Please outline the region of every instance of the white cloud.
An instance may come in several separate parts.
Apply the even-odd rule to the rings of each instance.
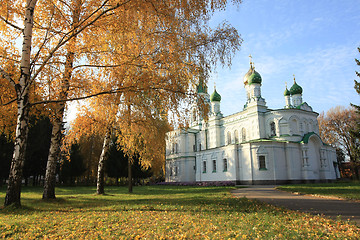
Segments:
[[[331,46],[306,52],[300,52],[295,55],[288,55],[284,54],[272,55],[264,54],[256,57],[256,69],[261,75],[263,79],[262,94],[268,104],[269,108],[281,108],[284,104],[283,93],[285,89],[285,81],[287,81],[289,89],[292,85],[293,73],[296,77],[297,83],[303,87],[303,99],[311,105],[315,111],[326,111],[330,108],[337,105],[343,105],[347,106],[350,102],[357,103],[360,99],[353,87],[353,81],[356,77],[354,72],[356,69],[354,58],[356,57],[357,51],[354,45]],[[236,57],[241,60],[236,62],[232,68],[234,70],[228,73],[226,69],[221,71],[222,81],[217,81],[217,88],[222,97],[222,110],[226,115],[234,113],[234,111],[240,111],[245,103],[245,92],[242,82],[242,78],[248,69],[248,61],[243,53],[241,57]]]

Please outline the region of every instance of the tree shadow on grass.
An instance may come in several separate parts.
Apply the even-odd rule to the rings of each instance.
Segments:
[[[264,211],[265,208],[259,203],[245,198],[241,199],[229,197],[228,188],[214,187],[186,187],[170,186],[162,187],[157,186],[155,187],[149,187],[135,190],[135,194],[126,194],[126,189],[112,188],[108,188],[108,195],[97,195],[92,192],[89,194],[82,193],[74,195],[67,194],[58,195],[59,197],[53,200],[45,201],[38,199],[23,197],[22,202],[26,204],[22,209],[12,209],[0,210],[0,214],[31,214],[35,212],[100,212],[107,211],[111,212],[122,211],[171,211],[180,212],[189,211],[207,213],[205,212],[213,213],[230,212],[234,211],[239,212],[253,212]]]

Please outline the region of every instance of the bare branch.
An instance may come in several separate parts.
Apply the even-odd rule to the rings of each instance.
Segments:
[[[123,64],[105,65],[101,65],[87,64],[79,65],[74,67],[73,69],[82,68],[82,67],[97,68],[113,68],[120,67],[126,65],[130,65],[135,66],[140,68],[144,68],[145,65],[136,64],[128,63],[121,63]]]
[[[191,96],[192,94],[178,90],[170,89],[172,88],[157,87],[137,88],[136,88],[132,86],[130,87],[126,87],[115,89],[104,91],[99,92],[94,94],[87,95],[87,96],[71,98],[66,99],[50,100],[39,101],[37,102],[31,103],[31,106],[35,105],[44,104],[54,103],[67,102],[79,100],[84,100],[90,98],[99,96],[104,95],[108,95],[117,93],[128,92],[139,92],[153,90],[161,90],[175,93],[183,95],[187,95]]]
[[[18,63],[20,63],[20,61],[15,59],[11,58],[1,55],[0,54],[0,58],[1,58],[11,61]]]
[[[73,38],[79,34],[94,23],[103,16],[109,12],[129,3],[132,0],[127,0],[122,3],[119,3],[112,7],[102,11],[99,15],[89,22],[85,24],[85,23],[90,17],[95,15],[98,12],[105,6],[108,1],[104,1],[104,3],[96,10],[85,19],[75,28],[70,31],[61,38],[58,43],[49,54],[47,58],[45,59],[43,63],[37,70],[32,77],[30,83],[32,83],[36,78],[45,66],[47,63],[52,57],[55,52]]]
[[[1,16],[0,17],[1,21],[2,20],[7,24],[16,29],[20,31],[23,31],[23,29],[12,23]]]
[[[8,102],[1,105],[2,106],[4,106],[9,105],[13,103],[18,99],[15,98],[13,99]]]
[[[4,69],[0,67],[0,73],[2,77],[9,81],[12,86],[15,87],[16,83],[15,82],[11,77]]]
[[[51,37],[48,38],[48,36],[50,32],[50,30],[52,23],[53,18],[55,14],[55,9],[52,9],[52,11],[53,11],[50,19],[48,28],[47,29],[46,34],[45,34],[43,43],[42,43],[37,52],[31,63],[32,66],[33,64],[33,66],[34,68],[34,63],[36,62],[40,55],[41,50],[42,50],[45,45],[49,40]]]

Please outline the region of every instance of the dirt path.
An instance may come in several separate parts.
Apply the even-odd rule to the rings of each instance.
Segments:
[[[245,197],[249,199],[255,199],[274,205],[294,210],[310,213],[316,215],[321,214],[334,219],[340,218],[343,220],[350,220],[355,222],[360,227],[360,203],[351,201],[335,199],[336,198],[325,198],[307,195],[294,194],[282,191],[276,190],[274,186],[264,186],[252,185],[245,188],[240,188],[232,191],[232,194],[236,197]]]

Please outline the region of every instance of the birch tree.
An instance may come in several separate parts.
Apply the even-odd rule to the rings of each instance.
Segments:
[[[29,108],[37,104],[48,104],[53,111],[53,138],[50,151],[46,177],[47,181],[44,191],[44,198],[55,198],[54,183],[54,164],[59,150],[60,134],[65,106],[64,102],[108,94],[128,92],[139,92],[146,89],[161,89],[174,92],[187,91],[190,85],[195,85],[194,75],[199,72],[199,54],[206,57],[206,72],[210,71],[210,65],[218,61],[224,63],[231,58],[231,54],[239,47],[240,39],[235,29],[227,25],[223,25],[213,31],[206,26],[209,18],[216,9],[225,9],[227,1],[221,0],[187,1],[183,0],[171,1],[109,0],[74,0],[69,2],[41,0],[4,0],[0,7],[0,24],[1,38],[5,40],[1,47],[0,77],[9,83],[15,98],[2,105],[8,105],[12,102],[17,103],[17,115],[14,153],[9,176],[9,182],[4,205],[20,205],[22,171],[27,137]],[[99,78],[100,69],[114,68],[134,65],[142,69],[163,69],[163,81],[152,83],[159,74],[148,76],[148,83],[138,85],[128,82],[124,85],[122,81],[98,92],[93,88],[88,88],[100,81],[108,81],[111,73],[105,79]],[[161,58],[145,61],[140,50],[132,45],[136,42],[128,40],[133,36],[137,36],[134,41],[141,41],[145,44],[155,42],[163,46],[168,43],[168,50],[162,47],[153,49],[157,56]],[[29,91],[33,87],[34,91],[41,92],[42,100],[30,102]],[[118,45],[117,54],[113,55],[115,40],[122,42]],[[181,61],[174,61],[182,53],[182,65],[174,66]],[[173,66],[171,72],[162,66],[166,63]],[[22,49],[18,50],[16,42],[22,42]],[[116,31],[118,32],[116,40],[110,34]],[[175,69],[181,70],[184,65],[186,68],[177,75]],[[124,75],[117,79],[123,79],[130,75]],[[179,81],[180,76],[185,80]]]
[[[165,147],[165,134],[169,129],[166,119],[161,119],[161,116],[151,111],[148,102],[144,102],[143,108],[140,104],[136,105],[135,97],[131,100],[131,104],[123,99],[121,104],[112,104],[105,100],[113,100],[111,96],[106,97],[101,97],[89,101],[88,105],[79,111],[79,115],[74,122],[69,132],[65,138],[68,147],[71,143],[76,141],[83,135],[91,136],[94,131],[104,136],[103,147],[98,163],[97,194],[104,194],[104,178],[105,170],[104,166],[109,148],[109,144],[112,136],[116,136],[118,145],[123,147],[121,149],[128,157],[130,166],[133,160],[132,157],[136,155],[139,156],[140,164],[144,169],[151,168],[155,173],[161,171],[165,161],[164,155]],[[129,190],[131,193],[131,173],[129,169],[128,178],[129,176]]]

